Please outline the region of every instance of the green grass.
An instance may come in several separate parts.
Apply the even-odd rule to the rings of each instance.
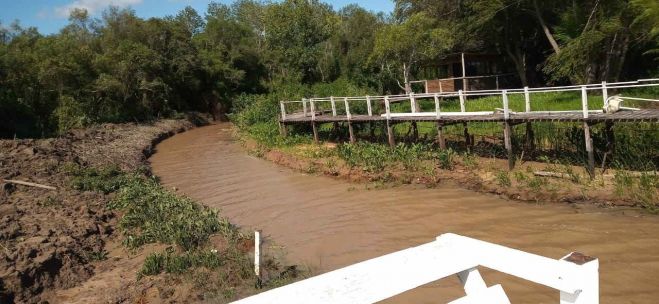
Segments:
[[[200,205],[188,198],[179,196],[163,188],[155,179],[141,176],[131,176],[126,184],[117,192],[115,197],[108,206],[111,209],[123,212],[119,225],[124,235],[124,244],[129,248],[137,248],[145,244],[153,243],[176,244],[186,252],[203,246],[211,235],[218,233],[230,237],[238,231],[225,219],[220,219],[217,211]]]

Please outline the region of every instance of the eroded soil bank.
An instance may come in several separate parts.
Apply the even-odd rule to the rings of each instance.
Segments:
[[[473,237],[558,259],[571,251],[578,251],[600,258],[602,303],[655,303],[659,297],[659,239],[655,237],[659,227],[659,217],[621,209],[606,209],[585,205],[526,203],[506,200],[494,195],[465,190],[450,183],[441,182],[434,188],[413,184],[390,188],[371,183],[349,183],[339,179],[298,172],[249,155],[234,138],[229,124],[199,128],[170,138],[157,146],[157,152],[151,159],[153,169],[165,185],[178,188],[191,197],[212,207],[220,208],[225,216],[242,226],[260,229],[284,247],[290,260],[305,264],[320,273],[426,242],[443,233],[451,232]],[[484,271],[485,280],[490,285],[501,283],[514,303],[555,303],[558,299],[558,292],[498,273]],[[447,302],[463,295],[457,279],[452,278],[430,284],[392,299],[394,303],[430,303]]]
[[[120,302],[143,296],[144,289],[154,284],[152,280],[144,280],[139,287],[135,284],[136,273],[149,250],[159,249],[154,245],[142,252],[129,253],[121,245],[121,239],[116,226],[119,215],[104,208],[111,196],[93,191],[80,191],[72,189],[65,167],[72,165],[84,167],[103,167],[114,164],[128,173],[144,165],[155,144],[165,138],[203,123],[203,119],[192,115],[188,119],[160,121],[152,124],[107,124],[71,132],[58,138],[35,140],[0,140],[0,259],[0,303],[76,302],[83,297],[88,300],[83,302]],[[3,179],[25,181],[56,187],[56,191],[2,182]],[[90,290],[74,289],[87,281],[93,277],[97,285],[91,284]]]

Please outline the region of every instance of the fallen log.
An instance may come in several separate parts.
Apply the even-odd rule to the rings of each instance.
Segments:
[[[22,181],[16,180],[8,180],[4,179],[3,182],[13,184],[22,185],[26,186],[39,188],[51,190],[55,190],[58,188],[54,187],[45,185],[29,182]]]
[[[569,179],[572,177],[568,174],[555,172],[541,171],[537,171],[533,173],[536,176],[546,177],[561,178]]]

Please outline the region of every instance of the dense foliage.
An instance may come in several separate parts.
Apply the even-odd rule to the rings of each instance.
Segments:
[[[352,4],[338,11],[318,0],[287,0],[279,2],[263,2],[255,0],[238,0],[231,5],[211,3],[203,16],[189,6],[174,16],[146,19],[138,18],[133,10],[109,7],[100,18],[92,18],[83,10],[72,10],[69,24],[56,34],[42,36],[36,28],[22,27],[19,22],[0,24],[0,137],[38,137],[54,135],[73,128],[101,122],[142,121],[192,110],[221,115],[236,110],[249,110],[241,121],[249,125],[270,120],[276,115],[276,104],[279,99],[358,92],[395,93],[411,89],[403,84],[418,77],[422,67],[455,52],[482,52],[502,54],[502,59],[515,70],[522,84],[579,83],[647,77],[657,75],[659,30],[656,0],[590,0],[586,1],[488,0],[449,1],[445,0],[397,0],[394,14],[375,14]]]

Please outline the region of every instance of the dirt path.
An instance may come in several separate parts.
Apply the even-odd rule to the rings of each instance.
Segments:
[[[655,303],[659,296],[659,239],[655,237],[659,227],[659,217],[640,215],[636,213],[582,206],[532,204],[507,201],[496,196],[477,193],[446,184],[434,189],[411,186],[374,190],[369,184],[353,184],[330,178],[299,173],[248,155],[233,139],[229,125],[217,125],[197,129],[173,137],[157,145],[157,152],[151,159],[153,170],[167,186],[176,187],[193,198],[210,206],[220,208],[223,214],[242,226],[261,229],[287,249],[289,259],[308,265],[319,273],[429,241],[447,231],[478,238],[554,258],[558,258],[572,251],[579,251],[601,258],[601,303]],[[558,292],[501,274],[485,271],[484,276],[489,285],[501,283],[514,303],[555,303],[558,299]],[[448,279],[430,284],[392,299],[394,303],[430,303],[447,302],[463,294],[456,279]]]

